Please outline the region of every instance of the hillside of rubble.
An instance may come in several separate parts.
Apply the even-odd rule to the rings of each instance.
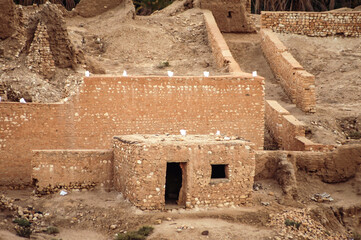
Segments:
[[[136,16],[134,7],[131,1],[104,1],[109,4],[91,1],[78,4],[74,10],[70,12],[66,11],[62,5],[48,3],[40,5],[23,6],[14,4],[11,0],[7,0],[2,5],[4,11],[0,13],[0,19],[10,20],[8,24],[4,23],[6,27],[0,33],[0,95],[2,92],[2,101],[18,101],[22,97],[28,102],[49,103],[62,101],[75,93],[81,84],[85,71],[96,74],[121,75],[125,69],[129,75],[135,76],[146,75],[155,75],[166,76],[168,71],[173,71],[175,75],[196,75],[202,76],[204,71],[208,71],[212,75],[224,74],[224,69],[218,69],[214,62],[208,40],[202,12],[187,5],[186,1],[150,16]]]

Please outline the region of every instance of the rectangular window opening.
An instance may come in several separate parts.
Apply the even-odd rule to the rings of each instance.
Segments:
[[[228,165],[226,164],[212,164],[211,166],[212,168],[211,179],[228,179]]]

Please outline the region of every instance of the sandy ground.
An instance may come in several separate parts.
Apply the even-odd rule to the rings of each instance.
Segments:
[[[174,75],[202,75],[204,71],[208,71],[212,74],[217,74],[221,72],[217,67],[214,62],[211,50],[208,44],[207,34],[202,13],[199,9],[191,9],[174,16],[168,16],[160,12],[159,14],[144,17],[138,16],[134,19],[127,19],[119,22],[118,12],[122,10],[117,8],[96,17],[88,19],[79,17],[67,19],[68,30],[74,45],[81,49],[96,62],[97,67],[104,69],[106,74],[122,74],[125,69],[129,75],[167,75],[168,70],[174,71]],[[168,62],[170,67],[162,67],[162,62]]]
[[[232,53],[244,71],[251,72],[256,70],[262,76],[266,78],[266,99],[276,100],[297,118],[306,123],[307,127],[306,131],[307,137],[317,143],[330,144],[342,144],[360,142],[348,139],[349,133],[361,130],[361,47],[359,38],[343,38],[339,37],[321,38],[312,38],[304,36],[294,35],[278,34],[279,38],[284,42],[294,56],[304,67],[308,71],[316,76],[316,83],[317,105],[315,114],[306,114],[297,108],[289,100],[275,78],[262,52],[260,45],[260,34],[223,34],[230,48]]]
[[[216,208],[174,209],[163,212],[151,211],[142,211],[134,207],[118,193],[114,191],[108,192],[99,189],[83,192],[72,192],[65,196],[60,196],[59,193],[39,198],[33,195],[31,189],[23,190],[12,190],[1,188],[0,193],[14,200],[14,204],[24,207],[30,206],[47,215],[42,221],[44,226],[55,226],[60,230],[60,234],[52,235],[41,233],[32,233],[32,239],[113,239],[116,233],[135,230],[144,225],[153,225],[154,231],[148,239],[156,240],[197,239],[227,240],[258,239],[291,239],[297,239],[297,231],[286,227],[283,221],[275,223],[279,214],[293,214],[298,211],[305,211],[302,221],[306,222],[314,221],[322,231],[329,233],[333,238],[324,237],[319,239],[341,239],[346,239],[347,230],[353,231],[355,227],[359,226],[361,204],[360,197],[354,188],[355,180],[337,184],[327,184],[322,182],[316,177],[308,176],[301,172],[297,175],[298,183],[298,196],[296,200],[285,197],[276,180],[263,180],[257,182],[260,189],[253,192],[253,202],[246,207],[226,208]],[[1,210],[0,215],[0,239],[20,239],[15,235],[12,212]],[[334,198],[333,202],[318,203],[311,200],[312,194],[326,192]],[[208,235],[202,235],[203,231],[208,231]],[[117,225],[113,229],[111,225]],[[340,218],[336,218],[338,213]]]

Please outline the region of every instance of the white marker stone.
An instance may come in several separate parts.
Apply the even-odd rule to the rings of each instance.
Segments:
[[[253,77],[256,77],[257,75],[257,71],[253,71],[252,73]]]
[[[204,77],[209,77],[209,72],[205,71],[204,73],[203,71]]]
[[[90,76],[90,72],[89,71],[85,71],[85,76],[88,77]]]
[[[180,133],[182,136],[186,136],[186,130],[182,129],[181,128]]]
[[[171,71],[167,71],[169,77],[173,77],[174,73]]]

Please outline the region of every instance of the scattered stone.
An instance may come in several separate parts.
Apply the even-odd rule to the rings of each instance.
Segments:
[[[115,230],[117,227],[117,225],[113,224],[115,225],[110,225],[110,229],[113,230]]]
[[[261,204],[265,206],[269,206],[271,204],[268,202],[261,202]]]
[[[330,202],[334,200],[328,193],[324,192],[325,193],[318,193],[314,194],[311,198],[313,201],[320,202]]]
[[[253,186],[253,190],[255,191],[259,191],[257,190],[263,189],[262,185],[259,183],[254,183]]]
[[[207,230],[206,230],[201,233],[201,234],[205,236],[208,236],[209,235],[209,231]]]

